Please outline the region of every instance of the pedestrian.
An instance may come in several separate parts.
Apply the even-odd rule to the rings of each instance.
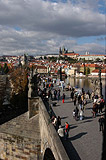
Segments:
[[[69,134],[69,126],[68,122],[65,122],[65,140],[68,138]]]
[[[102,114],[98,121],[99,123],[99,131],[102,131],[103,134],[104,128],[104,124],[105,120],[103,115]]]
[[[103,111],[102,110],[104,107],[105,102],[104,101],[102,97],[100,103],[100,109],[99,107],[101,114]]]
[[[59,102],[60,96],[60,88],[57,92],[57,99]]]
[[[97,100],[98,111],[100,114],[101,111],[101,107],[100,109],[101,105],[100,107],[101,98],[99,96]]]
[[[80,114],[80,120],[83,120],[83,109],[81,107]]]
[[[75,118],[75,108],[73,111],[73,118]]]
[[[90,100],[91,98],[91,94],[88,89],[87,93],[89,97]]]
[[[54,119],[52,123],[55,127],[56,129],[57,122],[57,118],[55,116]]]
[[[79,102],[79,107],[81,110],[82,106],[82,99],[80,99]]]
[[[75,94],[74,99],[74,106],[76,106],[76,104],[77,98]]]
[[[78,104],[80,100],[81,99],[81,95],[79,93],[78,96]]]
[[[77,106],[76,105],[75,112],[75,120],[79,120],[78,119],[79,110]]]
[[[93,114],[93,118],[95,118],[97,113],[97,104],[95,103],[93,103],[93,109],[92,107],[93,112],[92,110]]]
[[[54,100],[58,99],[56,98],[57,96],[57,90],[55,88],[54,93]]]
[[[85,111],[85,107],[87,103],[86,99],[84,97],[83,106],[83,111]]]
[[[51,119],[52,124],[55,118],[54,114]]]
[[[74,96],[74,91],[71,91],[71,99],[73,102]]]
[[[59,115],[57,118],[57,131],[59,128],[60,125],[61,127],[61,119]]]
[[[64,130],[60,124],[58,131],[57,131],[61,139],[62,138],[64,137]]]
[[[65,95],[63,92],[62,99],[62,103],[64,103]]]

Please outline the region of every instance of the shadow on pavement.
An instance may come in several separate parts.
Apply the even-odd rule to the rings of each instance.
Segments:
[[[70,130],[75,128],[79,126],[74,125],[76,126],[69,126],[69,128]]]
[[[11,110],[7,108],[3,111],[1,112],[0,113],[1,113],[0,118],[0,125],[1,125],[17,117],[17,116],[21,116],[19,115],[23,114],[28,111],[28,110],[27,106],[26,108],[21,108],[23,107],[19,108],[21,107],[17,108],[13,107],[12,109],[11,107]]]
[[[64,103],[71,103],[69,104],[73,103],[70,101],[64,101]]]
[[[91,116],[87,116],[89,117],[84,117],[84,120],[90,119],[94,118]]]
[[[76,150],[70,140],[66,140],[62,139],[62,143],[65,149],[70,160],[81,160],[81,159],[78,154]]]
[[[86,134],[87,134],[87,132],[83,132],[81,133],[80,133],[68,139],[68,140],[72,141],[80,138]]]
[[[69,117],[67,116],[65,117],[61,117],[61,119],[65,119]]]
[[[84,121],[79,124],[83,123],[92,122],[94,120],[86,120],[88,121]]]
[[[94,107],[89,107],[84,110],[90,110]]]

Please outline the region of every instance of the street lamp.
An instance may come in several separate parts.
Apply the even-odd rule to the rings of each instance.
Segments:
[[[101,67],[99,70],[99,76],[100,88],[100,95],[102,98],[102,88],[101,75]]]
[[[60,65],[60,81],[62,81],[62,67]]]

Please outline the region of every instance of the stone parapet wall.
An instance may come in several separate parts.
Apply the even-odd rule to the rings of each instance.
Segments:
[[[0,133],[0,160],[39,160],[40,158],[40,142],[36,140],[36,141],[33,139],[23,137],[10,134],[2,133]]]
[[[56,160],[69,160],[68,156],[66,152],[58,135],[55,129],[50,120],[50,118],[42,101],[40,97],[39,100],[39,105],[40,103],[39,110],[39,124],[40,128],[41,140],[41,151],[44,157],[45,151],[48,148],[50,148],[53,153],[54,156]]]

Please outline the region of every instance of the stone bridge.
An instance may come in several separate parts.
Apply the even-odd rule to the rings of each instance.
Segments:
[[[30,118],[36,115],[37,114],[39,114],[39,125],[40,129],[41,143],[41,149],[42,159],[45,160],[67,160],[69,159],[64,148],[60,139],[55,129],[50,120],[50,117],[45,107],[45,106],[40,97],[36,97],[38,98],[29,98],[29,116]]]
[[[54,127],[50,121],[50,118],[45,106],[42,101],[41,98],[37,97],[32,97],[34,98],[28,98],[28,112],[25,113],[1,125],[0,126],[0,160],[67,160],[69,159],[64,148],[60,139]]]

